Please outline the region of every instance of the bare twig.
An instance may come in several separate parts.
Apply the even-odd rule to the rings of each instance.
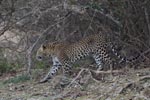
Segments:
[[[71,82],[67,87],[67,88],[71,86],[79,77],[81,74],[81,73],[86,69],[82,68],[77,75]]]
[[[86,28],[85,33],[87,33],[88,29],[92,28],[91,27],[91,23],[92,25],[96,12],[96,10],[94,10],[94,13],[91,19],[87,29]]]
[[[144,11],[146,20],[149,33],[150,36],[150,26],[149,15],[146,8],[144,8]]]
[[[111,27],[117,26],[118,28],[122,28],[123,27],[121,23],[113,18],[114,17],[109,14],[105,14],[101,11],[95,10],[96,11],[95,18],[101,21],[110,25],[111,25]],[[87,11],[89,15],[89,16],[93,16],[93,10],[95,9],[90,8],[88,9],[87,10]]]
[[[79,5],[81,6],[77,5],[68,5],[66,4],[65,8],[70,10],[74,12],[76,12],[80,14],[83,14],[87,11],[90,16],[92,16],[92,20],[93,18],[93,14],[95,18],[96,17],[98,19],[105,21],[109,21],[110,24],[114,24],[118,26],[118,27],[122,27],[121,23],[113,18],[112,16],[108,14],[104,14],[104,13],[95,9],[89,8],[87,6],[83,6]],[[93,13],[94,10],[94,15]],[[86,9],[87,8],[89,9]]]

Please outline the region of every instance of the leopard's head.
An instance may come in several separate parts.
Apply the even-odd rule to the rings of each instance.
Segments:
[[[37,60],[41,61],[43,58],[49,56],[47,57],[55,55],[57,50],[56,49],[56,48],[58,44],[59,43],[53,42],[49,42],[51,43],[46,43],[42,44],[38,50],[37,51],[36,56]]]

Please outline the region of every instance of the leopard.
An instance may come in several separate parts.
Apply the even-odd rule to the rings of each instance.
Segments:
[[[70,66],[78,60],[83,59],[88,56],[92,57],[95,61],[98,70],[102,70],[103,68],[103,63],[107,63],[111,69],[113,65],[113,62],[109,54],[110,47],[115,54],[117,56],[123,61],[126,59],[122,58],[121,58],[119,54],[119,57],[118,55],[110,44],[107,39],[105,35],[103,34],[92,34],[78,41],[73,43],[57,42],[47,42],[42,44],[37,51],[37,52],[36,56],[37,60],[42,61],[45,56],[51,57],[52,59],[53,64],[52,66],[45,77],[41,80],[40,79],[40,83],[42,83],[47,82],[50,78],[51,80],[57,71],[61,68],[63,68],[66,72],[71,69],[72,66]]]

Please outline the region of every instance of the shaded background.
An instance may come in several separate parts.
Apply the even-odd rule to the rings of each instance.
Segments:
[[[31,63],[36,59],[32,56],[42,42],[46,40],[51,41],[63,41],[71,43],[75,42],[88,35],[91,34],[103,33],[107,35],[111,42],[117,43],[117,48],[121,48],[121,52],[128,58],[136,57],[140,54],[143,60],[139,59],[138,63],[143,63],[144,60],[144,66],[146,66],[149,61],[150,53],[149,55],[150,37],[150,10],[149,6],[150,2],[149,0],[118,0],[120,1],[114,0],[0,0],[0,60],[0,67],[2,68],[1,73],[6,71],[10,69],[18,68],[30,68],[36,65]],[[3,68],[3,66],[9,66],[8,67]]]

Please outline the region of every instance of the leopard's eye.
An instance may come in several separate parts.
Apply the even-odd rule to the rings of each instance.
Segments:
[[[37,56],[38,61],[39,60],[42,60],[42,57],[41,56]]]

